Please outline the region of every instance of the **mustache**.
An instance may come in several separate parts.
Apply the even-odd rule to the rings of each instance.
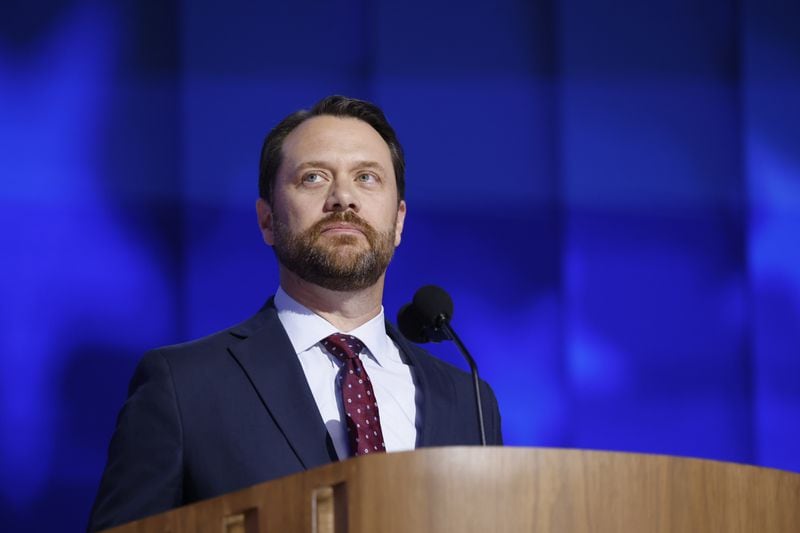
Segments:
[[[322,233],[324,227],[332,223],[345,223],[355,227],[364,233],[368,238],[377,234],[376,230],[354,212],[349,210],[348,211],[336,212],[330,214],[321,219],[312,226],[308,231],[312,235],[317,236]]]

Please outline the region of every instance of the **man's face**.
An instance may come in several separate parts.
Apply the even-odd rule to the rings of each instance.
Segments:
[[[345,291],[359,290],[374,285],[383,275],[395,249],[400,242],[406,209],[405,202],[399,202],[393,165],[388,145],[370,125],[358,119],[322,115],[306,120],[286,137],[282,150],[282,161],[274,183],[271,206],[260,198],[257,205],[260,225],[265,242],[273,247],[280,263],[306,281],[332,290]]]

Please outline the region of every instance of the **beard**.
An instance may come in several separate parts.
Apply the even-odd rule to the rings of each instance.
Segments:
[[[386,270],[394,252],[394,230],[380,233],[352,211],[332,213],[300,233],[294,233],[277,216],[273,217],[274,244],[273,249],[280,263],[286,268],[307,282],[335,291],[355,291],[364,289],[375,284]],[[360,230],[366,238],[368,247],[364,249],[358,246],[360,237],[356,235],[346,234],[328,237],[326,242],[322,242],[321,238],[324,227],[333,223],[346,223]]]

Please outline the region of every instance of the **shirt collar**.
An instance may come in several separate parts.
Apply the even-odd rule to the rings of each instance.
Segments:
[[[296,353],[299,354],[309,349],[326,337],[339,331],[335,326],[295,300],[279,287],[275,294],[274,303],[278,313],[278,317],[286,331]],[[348,332],[341,332],[357,337],[365,346],[369,355],[383,367],[390,360],[392,352],[387,345],[391,341],[386,332],[383,307],[382,305],[379,314],[367,322]]]

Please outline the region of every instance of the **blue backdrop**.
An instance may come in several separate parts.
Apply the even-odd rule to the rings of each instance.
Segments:
[[[105,459],[106,448],[135,363],[146,349],[211,333],[248,317],[276,289],[273,253],[261,243],[254,210],[259,149],[264,135],[282,116],[334,92],[373,100],[385,109],[407,150],[409,215],[406,234],[388,276],[385,306],[389,317],[423,284],[438,283],[454,294],[456,326],[498,394],[507,443],[665,453],[743,462],[800,471],[800,22],[800,3],[789,0],[620,2],[501,0],[455,4],[426,0],[300,0],[292,2],[51,1],[5,3],[0,23],[0,290],[0,512],[4,531],[78,531],[83,529]],[[452,345],[432,347],[443,358],[462,365]]]

